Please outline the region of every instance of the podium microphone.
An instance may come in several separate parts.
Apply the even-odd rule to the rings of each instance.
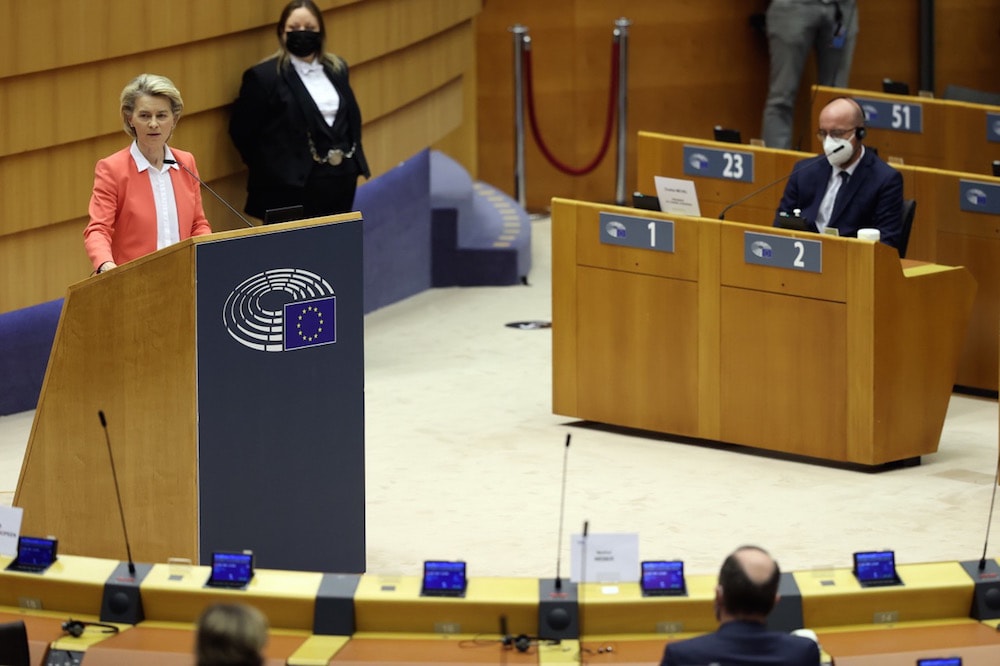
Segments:
[[[579,634],[579,606],[576,600],[577,585],[573,584],[564,587],[561,575],[561,559],[565,508],[568,454],[572,435],[566,434],[563,462],[561,498],[559,521],[555,579],[539,579],[539,604],[537,637],[547,640],[575,639]]]
[[[164,163],[170,165],[178,165],[195,179],[219,201],[223,204],[241,220],[247,226],[252,228],[256,226],[240,213],[227,201],[213,189],[195,173],[185,165],[177,160],[169,159],[164,159]]]
[[[555,591],[561,591],[562,587],[562,580],[560,575],[561,565],[561,547],[563,535],[563,524],[565,512],[566,483],[568,454],[571,438],[571,433],[567,433],[564,451],[564,456],[562,474],[562,482],[561,499],[558,534],[556,569],[554,585]]]
[[[725,220],[725,214],[732,208],[745,202],[763,192],[788,179],[797,172],[800,172],[811,167],[816,164],[827,163],[826,156],[816,158],[808,164],[798,169],[794,169],[787,174],[736,200],[725,207],[719,215],[718,219]],[[831,151],[830,155],[834,154],[844,149],[844,144]]]
[[[123,506],[120,494],[120,490],[106,422],[105,415],[101,409],[98,413],[105,437],[116,494],[119,513],[124,536],[128,562],[128,569],[131,576],[135,577],[136,573],[135,565],[132,556],[130,546],[124,515]]]

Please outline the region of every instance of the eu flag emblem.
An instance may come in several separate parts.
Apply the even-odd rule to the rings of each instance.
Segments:
[[[336,343],[336,296],[284,304],[284,347],[285,351],[327,344]]]

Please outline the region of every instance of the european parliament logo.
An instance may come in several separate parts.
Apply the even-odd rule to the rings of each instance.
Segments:
[[[605,230],[608,235],[613,238],[625,238],[627,235],[627,230],[624,224],[617,220],[612,220],[605,225]]]
[[[769,259],[773,258],[774,254],[773,250],[770,244],[764,241],[754,241],[751,245],[751,251],[754,256],[763,259]]]
[[[691,168],[696,171],[701,171],[707,168],[710,162],[708,157],[702,153],[694,153],[690,155],[688,162]]]
[[[990,214],[995,215],[1000,214],[1000,186],[994,183],[982,182],[960,179],[959,184],[960,210],[970,212]]]
[[[223,309],[223,321],[230,336],[240,344],[254,350],[268,352],[283,352],[336,343],[336,295],[331,285],[322,277],[312,272],[297,268],[270,269],[246,279],[229,294]]]

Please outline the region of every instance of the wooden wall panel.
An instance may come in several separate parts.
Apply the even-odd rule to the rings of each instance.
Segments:
[[[766,36],[750,27],[749,15],[767,10],[768,0],[615,0],[565,0],[553,3],[536,3],[529,0],[488,1],[477,23],[479,64],[479,177],[513,195],[514,189],[513,41],[506,28],[518,22],[531,28],[538,118],[547,142],[561,160],[580,166],[596,153],[606,105],[610,36],[614,20],[622,15],[631,19],[630,42],[627,192],[634,186],[635,136],[639,129],[708,139],[715,123],[741,130],[744,140],[759,136],[767,82],[768,56]],[[910,0],[859,1],[860,32],[851,75],[851,87],[878,90],[886,77],[908,82],[915,91],[919,80],[919,4]],[[998,88],[989,58],[982,57],[996,46],[1000,0],[937,0],[937,93],[949,82],[990,90]],[[564,176],[545,160],[528,134],[526,152],[527,201],[530,209],[546,209],[551,196],[566,196],[598,201],[611,201],[616,193],[613,151],[591,176]],[[809,60],[797,100],[795,134],[805,149],[810,145],[809,89],[815,81],[815,63]]]
[[[995,54],[1000,38],[1000,0],[935,0],[937,25],[935,35],[936,92],[940,96],[949,83],[992,92],[1000,92],[1000,80],[997,76]]]
[[[129,144],[118,117],[118,99],[125,82],[144,70],[173,78],[185,100],[185,111],[170,145],[194,152],[202,178],[240,210],[245,200],[245,170],[228,137],[229,106],[237,94],[243,70],[275,51],[274,23],[285,1],[220,0],[210,3],[182,0],[157,8],[118,0],[40,0],[34,3],[4,3],[0,8],[0,278],[0,313],[62,296],[66,286],[90,273],[82,242],[95,161]],[[375,177],[423,148],[440,143],[470,171],[475,172],[476,63],[474,22],[483,0],[320,0],[329,35],[328,47],[347,60],[364,119],[366,152]],[[207,192],[202,192],[207,215],[216,230],[237,228],[243,224]],[[51,37],[54,48],[39,50],[31,41]]]

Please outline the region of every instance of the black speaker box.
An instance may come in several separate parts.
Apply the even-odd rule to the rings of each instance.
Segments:
[[[986,560],[985,567],[981,572],[979,568],[980,561],[970,561],[962,562],[961,565],[973,580],[975,584],[970,616],[977,620],[983,620],[1000,619],[1000,569],[995,560]]]
[[[556,588],[554,579],[539,579],[539,605],[538,638],[548,640],[577,639],[580,635],[580,626],[579,607],[577,593],[577,584],[562,580],[561,590]]]
[[[767,618],[767,627],[773,631],[790,632],[797,629],[803,628],[804,624],[803,610],[801,593],[792,573],[781,573],[778,591],[780,597],[777,604]]]
[[[140,590],[140,585],[152,568],[151,564],[135,564],[136,572],[134,578],[128,570],[128,563],[120,562],[109,578],[105,581],[100,614],[100,621],[105,622],[127,624],[137,624],[145,619]]]

